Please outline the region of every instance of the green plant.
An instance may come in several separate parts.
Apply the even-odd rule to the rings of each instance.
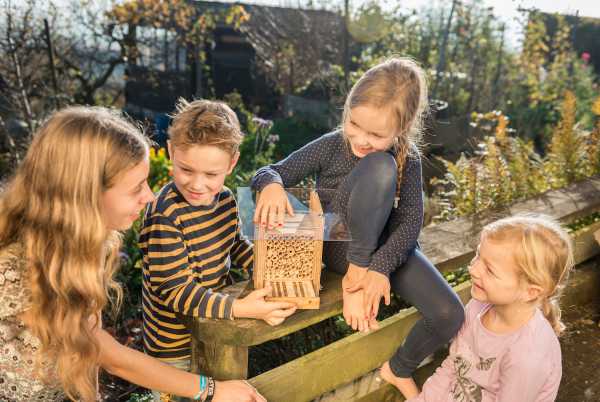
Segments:
[[[272,121],[260,118],[246,108],[239,93],[235,92],[225,96],[225,102],[236,111],[244,134],[244,137],[240,146],[240,158],[237,165],[232,174],[228,176],[225,183],[234,193],[238,186],[248,185],[253,175],[257,169],[273,162],[273,157],[276,144],[280,137],[272,132],[273,125]]]
[[[565,91],[569,90],[573,93],[580,108],[577,112],[576,120],[582,122],[583,127],[590,129],[591,125],[590,106],[597,92],[593,70],[585,61],[577,57],[571,43],[571,28],[564,17],[558,14],[551,16],[536,12],[530,12],[522,50],[516,61],[515,68],[507,71],[513,84],[508,85],[509,101],[506,106],[507,113],[513,117],[515,126],[519,132],[524,133],[530,138],[536,139],[538,150],[542,150],[552,134],[552,127],[557,124],[561,117],[561,108]],[[552,17],[556,22],[556,32],[551,36],[547,33],[546,24]]]
[[[572,92],[566,91],[561,110],[562,118],[558,125],[555,129],[549,144],[548,152],[544,166],[552,188],[560,188],[574,181],[584,178],[590,170],[587,166],[589,163],[587,156],[585,138],[577,128],[575,119],[576,109],[576,98]]]
[[[279,158],[284,157],[325,133],[332,128],[323,125],[316,121],[299,116],[293,116],[289,117],[275,119],[273,125],[273,131],[277,133],[281,133],[274,151]]]
[[[473,114],[473,125],[493,133],[479,142],[474,156],[468,157],[463,154],[455,163],[439,158],[446,168],[446,172],[443,178],[433,179],[432,183],[436,188],[434,197],[438,199],[441,210],[435,220],[448,220],[456,217],[476,214],[486,210],[508,205],[518,200],[526,199],[553,188],[563,187],[575,181],[600,173],[600,160],[598,140],[600,136],[600,123],[590,132],[581,130],[576,122],[576,99],[573,93],[566,91],[561,107],[561,119],[554,128],[544,158],[535,152],[533,143],[515,136],[514,131],[508,128],[509,119],[500,112],[492,112],[484,114]],[[598,116],[600,111],[600,100],[597,100],[591,112]]]

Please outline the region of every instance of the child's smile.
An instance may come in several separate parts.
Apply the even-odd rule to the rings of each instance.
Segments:
[[[394,136],[391,123],[389,118],[382,118],[382,113],[389,116],[389,112],[383,111],[379,108],[371,106],[357,106],[352,109],[344,124],[344,133],[350,144],[353,154],[361,158],[373,152],[384,151],[390,148],[393,144]]]
[[[172,146],[169,142],[169,152],[173,165],[173,180],[177,188],[183,196],[192,206],[204,206],[212,204],[216,195],[222,190],[226,176],[231,173],[237,161],[237,154],[232,157],[229,153],[218,147],[209,145],[194,145],[187,147]]]

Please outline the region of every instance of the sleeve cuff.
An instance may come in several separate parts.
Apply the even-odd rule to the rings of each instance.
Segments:
[[[274,183],[278,183],[284,186],[283,181],[281,177],[277,172],[273,171],[268,171],[256,176],[255,180],[252,184],[252,188],[258,191],[262,191],[263,188],[270,184]]]
[[[233,296],[225,295],[223,297],[224,308],[224,312],[223,317],[219,317],[222,318],[232,320],[234,319],[233,314],[233,303],[235,299]]]
[[[382,264],[374,260],[369,268],[369,270],[382,274],[389,278],[390,274],[394,271],[394,267],[388,264]]]

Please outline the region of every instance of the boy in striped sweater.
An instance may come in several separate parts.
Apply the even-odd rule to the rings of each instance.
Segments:
[[[225,103],[205,100],[197,100],[189,103],[181,99],[169,131],[168,151],[173,164],[173,180],[164,186],[146,212],[139,243],[143,254],[143,324],[144,346],[146,353],[178,367],[189,371],[191,335],[176,314],[217,319],[232,319],[240,317],[261,319],[272,325],[279,324],[296,310],[295,304],[264,301],[269,289],[256,290],[244,298],[238,299],[217,291],[226,285],[231,265],[250,271],[253,263],[252,244],[243,237],[235,199],[231,191],[224,186],[225,179],[233,170],[238,160],[242,135],[236,114]]]

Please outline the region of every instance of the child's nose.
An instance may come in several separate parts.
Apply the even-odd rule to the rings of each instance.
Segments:
[[[197,177],[193,179],[191,183],[191,187],[192,191],[202,192],[202,191],[206,189],[206,184],[204,180],[200,177]]]
[[[144,204],[146,204],[150,202],[154,201],[155,197],[154,193],[153,193],[148,184],[146,184],[142,200],[143,205]]]
[[[475,257],[470,263],[468,267],[469,274],[472,276],[477,276],[477,270],[476,265],[477,267],[477,261]]]
[[[366,137],[360,136],[359,136],[356,142],[357,145],[362,148],[366,148],[369,145],[367,140]]]

